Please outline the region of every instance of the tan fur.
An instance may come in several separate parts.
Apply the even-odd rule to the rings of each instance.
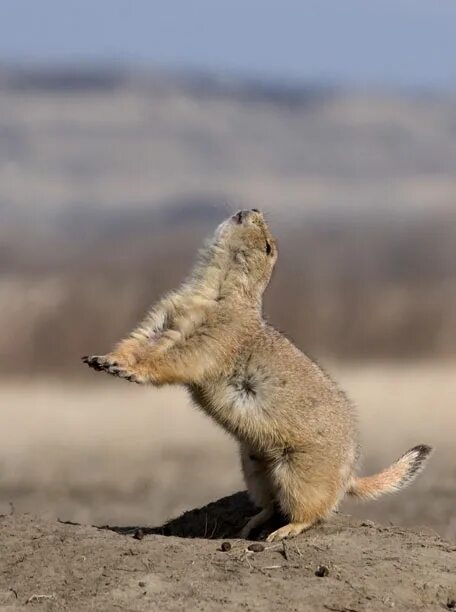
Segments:
[[[362,478],[358,478],[354,477],[347,492],[352,495],[361,499],[374,499],[385,493],[393,493],[403,488],[412,482],[420,472],[424,469],[427,458],[431,452],[431,448],[425,445],[421,445],[411,449],[385,470],[375,475]]]
[[[426,451],[413,454],[376,477],[357,479],[354,474],[358,455],[358,438],[352,406],[337,386],[322,370],[287,339],[264,321],[262,314],[262,298],[277,258],[277,246],[261,213],[257,211],[241,211],[220,225],[212,240],[201,253],[200,258],[189,279],[181,288],[162,299],[139,326],[108,355],[83,358],[92,368],[139,383],[185,385],[198,406],[235,437],[240,443],[242,465],[249,493],[261,512],[249,521],[243,531],[244,538],[279,509],[290,523],[268,536],[270,541],[297,534],[330,515],[347,492],[362,497],[372,497],[402,486],[410,472],[410,480],[426,457]]]

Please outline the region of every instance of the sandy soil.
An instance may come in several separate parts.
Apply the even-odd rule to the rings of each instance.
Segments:
[[[324,610],[443,609],[455,599],[456,547],[439,539],[436,532],[453,542],[456,537],[454,438],[456,385],[455,364],[439,365],[375,365],[332,369],[341,383],[360,407],[360,425],[364,447],[363,472],[378,470],[415,443],[428,442],[437,448],[425,473],[406,491],[370,504],[345,503],[342,508],[361,519],[339,516],[290,543],[286,559],[280,546],[255,554],[246,551],[247,543],[233,540],[231,552],[221,552],[219,538],[232,538],[251,510],[242,496],[190,514],[164,528],[150,529],[181,513],[243,488],[235,444],[208,419],[192,408],[184,392],[148,389],[87,374],[87,384],[45,380],[38,382],[1,382],[3,424],[0,433],[0,525],[0,610],[35,605],[41,609],[98,610],[124,609],[135,610],[222,609],[269,610]],[[128,527],[143,527],[147,537],[138,542]],[[318,564],[329,567],[328,577],[314,576]],[[89,524],[117,526],[116,532],[91,528]],[[373,527],[367,519],[379,519],[390,527]],[[405,526],[426,525],[426,530],[406,531]],[[57,520],[78,522],[87,526],[65,525]],[[190,535],[201,539],[182,539]]]
[[[456,596],[454,577],[456,570],[456,546],[446,542],[434,534],[380,526],[339,515],[326,524],[283,544],[263,545],[255,552],[248,549],[250,542],[228,539],[239,528],[246,513],[252,512],[244,494],[238,494],[203,509],[189,513],[162,530],[173,535],[141,534],[137,531],[104,529],[64,524],[27,515],[2,517],[0,521],[0,537],[3,544],[0,578],[0,600],[3,610],[38,608],[42,610],[199,610],[203,611],[224,610],[329,610],[343,612],[394,610],[431,610],[454,609]],[[225,540],[215,539],[224,533]],[[229,541],[230,550],[223,550]]]

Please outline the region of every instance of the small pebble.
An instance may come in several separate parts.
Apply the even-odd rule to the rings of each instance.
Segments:
[[[138,530],[137,528],[133,536],[134,539],[141,540],[144,538],[144,534],[143,530],[139,528]]]
[[[226,541],[222,543],[220,549],[224,552],[226,552],[231,550],[231,543]]]
[[[265,548],[263,544],[259,543],[253,543],[248,546],[248,550],[254,552],[260,552],[264,551]]]
[[[314,574],[318,577],[325,577],[329,575],[329,570],[326,566],[322,565],[319,565],[316,570]]]
[[[139,581],[138,584],[141,587],[145,587],[146,585],[147,584],[143,581]]]

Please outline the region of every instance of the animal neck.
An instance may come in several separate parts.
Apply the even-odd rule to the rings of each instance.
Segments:
[[[220,248],[217,244],[210,244],[201,254],[191,276],[191,291],[211,300],[233,302],[250,312],[257,312],[261,317],[262,305],[262,291],[255,287],[252,288],[248,275],[241,265],[235,262],[231,253],[225,249]]]

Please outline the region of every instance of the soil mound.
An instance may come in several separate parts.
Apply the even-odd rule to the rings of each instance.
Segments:
[[[0,517],[0,610],[7,610],[116,610],[243,610],[248,611],[281,610],[329,610],[340,612],[395,610],[429,610],[456,609],[456,546],[445,541],[429,530],[422,531],[382,526],[340,515],[296,538],[279,544],[253,543],[237,539],[235,535],[253,509],[244,493],[239,493],[190,512],[160,527],[92,527],[47,520],[29,515],[8,515]]]

